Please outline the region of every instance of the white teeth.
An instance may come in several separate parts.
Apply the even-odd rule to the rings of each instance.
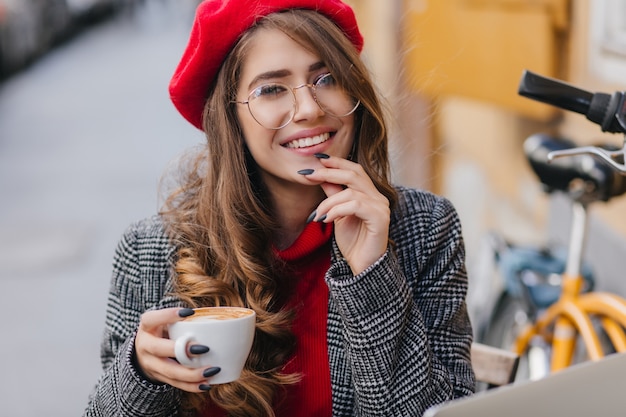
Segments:
[[[329,139],[330,135],[329,133],[324,133],[313,137],[298,139],[284,145],[288,148],[302,148],[311,146],[319,144],[324,142]]]

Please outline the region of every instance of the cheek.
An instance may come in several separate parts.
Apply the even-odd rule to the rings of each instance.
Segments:
[[[250,147],[251,143],[250,138],[255,138],[259,133],[257,127],[261,127],[254,120],[247,109],[247,107],[245,107],[238,112],[238,119],[246,144]]]
[[[352,118],[349,122],[345,123],[343,127],[344,129],[344,133],[346,136],[345,144],[343,148],[344,157],[348,159],[353,153],[356,142],[356,128],[354,124],[354,119]]]
[[[267,152],[270,147],[271,149],[271,143],[273,139],[273,132],[263,128],[250,117],[249,119],[244,116],[240,118],[241,120],[241,127],[244,141],[253,158],[258,162],[264,152]]]

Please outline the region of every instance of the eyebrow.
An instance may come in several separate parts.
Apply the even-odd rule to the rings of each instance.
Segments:
[[[282,78],[292,74],[291,71],[284,69],[278,70],[265,72],[255,76],[249,84],[248,89],[252,88],[252,86],[260,82],[277,78]],[[323,61],[318,61],[308,67],[308,72],[313,72],[325,67],[326,65]]]

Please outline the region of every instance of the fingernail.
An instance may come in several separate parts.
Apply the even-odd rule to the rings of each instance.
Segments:
[[[189,308],[181,308],[178,312],[179,317],[188,317],[194,314],[195,312],[193,309]]]
[[[314,171],[314,169],[304,169],[297,171],[298,174],[305,175],[309,175],[313,173]]]
[[[211,377],[215,375],[221,371],[221,368],[219,367],[212,367],[204,370],[203,375],[203,377],[207,378]]]
[[[190,353],[193,354],[203,354],[209,352],[210,348],[208,346],[202,345],[196,344],[198,345],[191,345],[189,348]]]
[[[311,222],[315,217],[317,213],[317,212],[315,209],[308,217],[306,221],[307,224]]]
[[[327,217],[327,215],[325,214],[323,215],[316,221],[320,223],[324,221]]]
[[[316,153],[313,155],[317,158],[322,159],[329,159],[330,157],[330,156],[324,153]]]
[[[198,388],[203,391],[209,391],[212,387],[211,385],[205,384],[200,384]]]

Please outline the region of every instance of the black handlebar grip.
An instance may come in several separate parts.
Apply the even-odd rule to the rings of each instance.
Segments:
[[[575,87],[562,81],[536,74],[525,69],[518,90],[519,95],[541,102],[585,115],[587,119],[599,125],[603,131],[614,133],[626,133],[626,102],[625,93],[617,92],[612,95],[600,92],[594,93]]]
[[[587,115],[593,98],[593,93],[578,88],[558,80],[538,75],[525,69],[518,90],[519,95],[530,98],[537,101],[546,103],[564,109]]]

